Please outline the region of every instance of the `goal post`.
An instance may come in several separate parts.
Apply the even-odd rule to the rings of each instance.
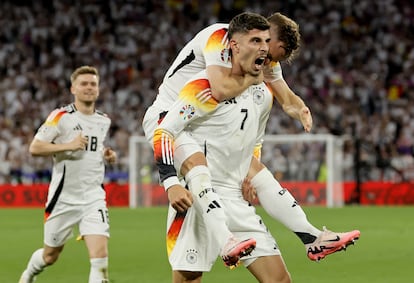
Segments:
[[[316,178],[309,180],[304,180],[299,176],[292,176],[289,183],[293,182],[302,181],[325,183],[326,189],[326,207],[340,207],[344,205],[343,190],[343,169],[342,165],[343,151],[343,140],[339,137],[328,134],[293,134],[289,135],[265,135],[262,152],[266,152],[270,146],[283,147],[285,148],[285,152],[296,145],[301,144],[302,152],[299,153],[303,159],[307,159],[307,153],[316,149],[321,150],[317,153],[311,152],[312,155],[320,156],[319,165],[319,171],[321,166],[325,166],[326,174],[326,180],[319,180]],[[269,160],[262,160],[263,163],[268,166]],[[313,162],[318,162],[318,160],[313,160]],[[290,159],[288,155],[286,159]]]
[[[139,192],[143,191],[142,171],[140,170],[146,165],[144,164],[153,163],[153,160],[144,161],[144,151],[152,151],[152,148],[148,144],[147,139],[143,136],[138,136],[134,135],[129,137],[129,170],[128,174],[129,184],[129,208],[135,208],[138,206],[142,206],[142,202],[140,205],[141,198]]]
[[[265,135],[262,151],[262,161],[276,177],[281,184],[291,192],[300,203],[305,205],[309,204],[324,205],[328,207],[340,207],[344,205],[343,194],[343,178],[342,174],[343,144],[342,138],[328,134],[296,134],[292,135]],[[129,205],[131,209],[140,206],[149,206],[166,204],[167,198],[165,193],[159,183],[158,173],[154,161],[153,152],[145,137],[141,136],[130,136],[129,141]],[[281,178],[276,173],[282,166],[289,173]],[[280,162],[276,154],[282,154],[285,165]]]

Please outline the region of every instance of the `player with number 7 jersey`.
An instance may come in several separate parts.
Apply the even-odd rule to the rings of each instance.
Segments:
[[[273,96],[265,84],[251,86],[240,96],[218,103],[213,99],[204,99],[202,94],[209,91],[209,84],[206,73],[202,71],[181,90],[177,101],[170,109],[166,117],[156,130],[154,136],[154,154],[158,167],[163,167],[163,164],[167,165],[168,156],[174,156],[175,143],[174,138],[179,136],[183,130],[190,136],[198,141],[200,147],[207,157],[215,148],[222,148],[221,154],[213,154],[222,158],[208,160],[209,167],[212,172],[213,188],[217,185],[229,187],[229,180],[233,180],[232,187],[240,193],[240,181],[245,178],[255,146],[261,147],[267,120],[273,103]],[[225,152],[224,149],[231,149],[231,152]],[[237,159],[233,154],[238,151]],[[246,159],[240,158],[242,155]],[[240,166],[244,170],[239,170]]]
[[[152,106],[147,110],[143,122],[143,126],[147,140],[154,146],[154,155],[157,160],[163,160],[159,168],[160,178],[167,192],[170,205],[176,210],[178,218],[193,205],[203,219],[208,228],[215,231],[212,235],[212,241],[222,247],[222,257],[226,265],[231,266],[238,262],[239,257],[249,253],[255,247],[255,240],[251,238],[243,239],[236,239],[226,226],[224,210],[220,204],[220,200],[211,185],[210,173],[205,163],[205,159],[200,148],[184,135],[173,137],[167,132],[155,131],[164,114],[168,112],[177,99],[189,102],[178,110],[181,118],[190,120],[195,115],[203,115],[215,109],[220,100],[213,96],[215,83],[207,89],[204,85],[205,80],[194,81],[186,86],[189,91],[182,91],[179,98],[180,91],[189,80],[200,71],[205,70],[210,82],[212,75],[222,74],[220,68],[224,68],[227,75],[220,76],[220,81],[225,83],[228,91],[238,95],[254,83],[259,83],[264,80],[261,72],[268,49],[269,31],[269,23],[263,16],[253,13],[242,13],[234,18],[230,24],[214,24],[200,31],[181,51],[167,72],[159,89],[159,93]],[[183,151],[173,155],[172,143],[178,147],[182,146]],[[171,232],[172,237],[168,237],[166,246],[173,247],[171,239],[175,239],[176,232]],[[231,52],[231,46],[236,47],[236,40],[244,50]],[[182,186],[179,177],[184,177],[188,190]],[[210,68],[214,68],[217,72],[209,73]],[[196,92],[196,96],[186,94]],[[174,270],[180,267],[172,265]],[[243,56],[243,60],[235,59]],[[182,125],[178,122],[177,129]]]
[[[256,249],[250,254],[243,255],[240,259],[247,266],[260,258],[280,263],[281,257],[276,242],[252,206],[243,199],[240,184],[249,171],[251,158],[256,146],[261,147],[266,125],[273,102],[273,95],[264,83],[250,87],[240,95],[232,99],[216,104],[204,98],[203,94],[210,91],[206,72],[202,71],[193,78],[183,89],[180,93],[177,101],[171,108],[155,132],[154,137],[154,148],[157,165],[161,168],[170,166],[167,161],[169,157],[184,155],[190,147],[199,148],[205,155],[211,172],[212,188],[220,197],[220,206],[225,209],[227,226],[237,239],[253,238],[256,242]],[[167,223],[167,242],[170,264],[175,269],[203,272],[210,270],[221,250],[221,246],[211,240],[215,233],[197,214],[196,210],[190,208],[185,215],[185,221],[179,220],[170,205]],[[187,135],[186,140],[194,140],[196,145],[175,146],[175,137],[179,139]],[[175,237],[178,221],[182,221],[179,230],[179,237]],[[188,262],[188,251],[194,251],[191,257],[194,261]],[[277,271],[284,275],[285,269],[281,269]],[[216,210],[216,206],[210,206],[210,210]],[[195,200],[195,207],[199,204]],[[229,261],[222,256],[225,262]]]
[[[178,84],[174,85],[174,76],[180,72],[195,60],[195,52],[190,52],[188,56],[183,56],[183,51],[193,51],[187,46],[196,46],[203,41],[197,35],[180,53],[173,65],[168,71],[156,100],[146,113],[143,124],[146,135],[150,142],[153,141],[155,148],[160,147],[155,153],[156,160],[162,164],[160,174],[163,178],[165,188],[174,187],[175,183],[167,181],[175,175],[165,168],[173,166],[178,170],[187,169],[185,156],[195,155],[196,147],[191,148],[190,142],[184,143],[186,134],[176,137],[177,129],[181,127],[182,121],[177,123],[169,120],[168,116],[162,119],[170,107],[166,104],[171,101],[172,96],[165,96],[164,93],[170,91],[170,94],[176,94],[175,90],[181,86]],[[288,115],[300,121],[306,132],[310,131],[312,127],[312,119],[310,111],[303,101],[288,86],[283,78],[279,61],[286,60],[290,61],[298,51],[300,38],[298,26],[295,22],[279,13],[275,13],[268,18],[271,26],[268,59],[272,60],[264,70],[264,79],[272,90],[273,95]],[[274,218],[280,221],[296,234],[305,245],[307,251],[318,243],[320,238],[326,234],[310,224],[305,214],[292,195],[277,182],[271,173],[257,158],[252,158],[251,169],[248,176],[251,180],[253,186],[257,191],[257,196],[268,213]],[[198,91],[196,97],[202,98],[206,106],[193,108],[191,95],[179,94],[182,96],[180,112],[183,120],[196,116],[214,108],[214,102],[212,98],[215,86],[214,81],[210,79],[218,76],[210,76],[209,69],[213,66],[206,63],[206,70],[210,86],[209,90]],[[344,238],[344,243],[337,244],[331,251],[338,251],[359,237],[359,231],[355,230],[349,233],[329,233],[339,235]],[[234,57],[236,51],[240,51],[244,45],[239,42],[230,49],[224,48],[218,58],[225,61]],[[160,111],[159,119],[151,119],[151,115],[162,103],[166,103],[164,111]],[[321,259],[330,253],[325,252],[312,256],[308,255],[311,260]],[[226,124],[222,120],[222,132],[218,127],[210,134],[225,133]],[[152,125],[162,120],[164,124],[154,133]],[[189,208],[185,202],[183,206],[175,206],[176,210]],[[228,42],[233,43],[229,26]],[[194,125],[185,130],[189,136]],[[225,165],[220,172],[231,171]],[[227,82],[226,76],[221,76],[221,82]],[[230,103],[237,101],[235,97],[226,101]],[[260,64],[261,57],[255,59],[255,64]],[[164,87],[166,81],[171,83],[168,88]],[[185,145],[190,149],[186,151],[182,149]],[[203,148],[208,155],[207,146]],[[190,174],[185,175],[186,182]],[[180,142],[184,146],[177,146]],[[170,189],[168,191],[170,200]],[[162,100],[162,96],[167,100]]]

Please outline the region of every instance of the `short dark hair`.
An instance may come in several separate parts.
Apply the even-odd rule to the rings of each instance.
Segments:
[[[280,41],[284,42],[286,46],[285,47],[286,53],[285,60],[289,62],[293,60],[298,54],[300,49],[300,42],[301,36],[299,30],[299,25],[293,20],[288,17],[277,12],[273,14],[267,18],[271,25],[274,25],[277,30],[278,36]]]
[[[254,29],[263,30],[261,31],[267,30],[271,27],[267,19],[259,14],[254,13],[250,12],[244,12],[237,15],[230,21],[228,31],[228,37],[230,40],[235,33],[247,33]]]

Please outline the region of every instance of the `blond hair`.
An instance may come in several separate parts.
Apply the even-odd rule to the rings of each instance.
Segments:
[[[97,68],[90,66],[82,66],[78,68],[71,74],[70,80],[71,78],[71,81],[72,85],[75,80],[76,80],[79,75],[85,74],[89,74],[96,75],[99,81],[99,73],[97,69]]]
[[[271,25],[271,28],[277,28],[278,39],[286,44],[285,48],[286,52],[285,61],[291,62],[299,53],[301,36],[299,30],[299,25],[293,20],[286,16],[282,14],[278,12],[273,14],[267,18]]]

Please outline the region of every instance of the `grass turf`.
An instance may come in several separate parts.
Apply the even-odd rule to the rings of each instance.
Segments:
[[[414,231],[414,207],[365,207],[351,206],[346,208],[330,209],[319,207],[303,207],[310,221],[319,228],[325,225],[332,230],[341,231],[356,229],[361,229],[361,238],[354,246],[350,246],[347,251],[334,254],[319,263],[311,262],[305,255],[305,249],[296,236],[280,224],[268,217],[261,208],[257,208],[268,227],[276,238],[294,282],[299,283],[335,283],[355,282],[398,283],[413,282],[414,278],[414,243],[413,239]],[[166,208],[162,207],[131,209],[125,208],[111,208],[110,271],[111,283],[170,283],[171,271],[166,257],[164,236],[165,230]],[[32,252],[42,246],[42,223],[43,213],[41,209],[0,209],[0,283],[16,283]],[[67,244],[58,262],[41,274],[36,282],[45,283],[87,282],[89,266],[86,250],[83,243],[71,239]],[[227,270],[219,259],[211,272],[204,275],[203,282],[224,282],[228,283],[245,282],[257,282],[243,266],[233,270]]]

